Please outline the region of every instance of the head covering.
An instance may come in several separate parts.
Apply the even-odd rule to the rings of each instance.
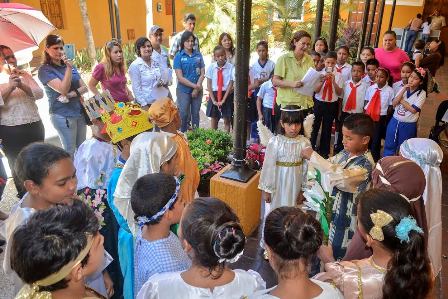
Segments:
[[[148,110],[149,118],[154,124],[160,128],[162,128],[170,124],[178,113],[178,108],[170,98],[166,97],[161,99],[160,99],[151,104],[150,108]]]
[[[148,30],[149,35],[154,35],[159,29],[162,33],[164,30],[164,29],[157,25],[153,25],[149,30],[149,32]]]
[[[116,189],[114,193],[115,203],[120,213],[127,221],[132,232],[135,233],[136,229],[134,218],[134,214],[131,208],[130,200],[132,188],[137,179],[147,174],[158,173],[160,172],[161,165],[170,160],[175,154],[177,150],[177,146],[170,136],[164,133],[150,132],[146,132],[135,137],[131,144],[129,158],[124,166],[121,174],[118,180]]]
[[[442,266],[441,262],[442,250],[442,228],[441,213],[442,191],[442,178],[440,169],[440,165],[443,159],[443,152],[439,145],[432,140],[424,138],[413,138],[405,141],[400,148],[400,155],[413,161],[419,165],[423,171],[426,178],[426,187],[423,194],[423,199],[426,209],[426,216],[428,224],[429,233],[428,238],[428,253],[433,266],[435,275],[439,274]],[[413,176],[411,172],[409,178]]]

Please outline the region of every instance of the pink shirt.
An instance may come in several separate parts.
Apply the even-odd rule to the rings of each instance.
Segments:
[[[396,82],[402,79],[400,74],[401,70],[401,65],[405,62],[410,60],[405,51],[404,51],[397,47],[391,51],[387,51],[382,48],[375,48],[375,57],[379,62],[380,66],[389,70],[393,79],[393,82]]]
[[[103,90],[109,90],[112,96],[115,101],[126,102],[128,101],[128,98],[126,86],[127,80],[125,74],[116,75],[118,74],[114,73],[111,78],[106,79],[105,69],[104,65],[100,62],[95,68],[92,74],[93,78],[100,82]]]

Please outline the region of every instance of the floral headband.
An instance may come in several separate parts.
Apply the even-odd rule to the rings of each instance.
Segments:
[[[179,194],[182,177],[179,180],[175,175],[174,177],[176,184],[175,191],[171,197],[166,204],[162,207],[160,211],[150,217],[144,216],[138,216],[137,215],[136,220],[139,226],[141,227],[156,220],[157,219],[161,216],[165,214],[165,213],[174,203],[178,197]]]
[[[384,240],[383,227],[389,224],[393,221],[393,217],[389,214],[379,209],[376,213],[369,214],[374,225],[368,234],[374,239],[380,241],[380,242]],[[395,232],[396,236],[402,243],[403,241],[407,243],[410,241],[409,234],[411,231],[415,231],[423,235],[423,230],[418,226],[416,221],[413,217],[409,216],[408,217],[402,218],[399,224],[395,228]]]
[[[415,71],[423,78],[425,78],[426,74],[426,70],[421,67],[417,67],[419,68],[415,68]]]

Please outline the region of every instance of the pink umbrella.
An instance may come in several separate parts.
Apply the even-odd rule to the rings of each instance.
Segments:
[[[43,14],[42,12],[29,6],[17,3],[0,3],[0,44],[10,47],[14,52],[32,47],[39,46],[39,43],[51,32],[56,29],[51,23]]]

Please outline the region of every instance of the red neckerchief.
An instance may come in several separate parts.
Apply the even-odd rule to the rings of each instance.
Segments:
[[[362,83],[358,82],[356,85],[351,82],[350,81],[350,86],[351,90],[345,106],[345,111],[351,111],[355,109],[356,109],[356,103],[357,87]]]
[[[366,114],[370,116],[371,117],[373,121],[379,121],[381,112],[381,91],[378,87],[371,99],[369,104],[366,110]]]

